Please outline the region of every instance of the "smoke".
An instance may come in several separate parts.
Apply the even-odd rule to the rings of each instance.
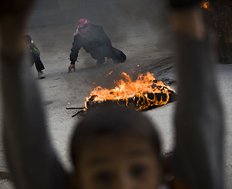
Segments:
[[[132,36],[137,36],[141,35],[149,37],[151,40],[155,40],[157,45],[160,49],[169,48],[171,44],[168,44],[171,40],[169,29],[168,13],[168,9],[166,5],[166,1],[152,0],[109,0],[105,1],[101,0],[79,0],[79,4],[81,5],[78,9],[77,13],[79,17],[85,17],[89,18],[92,22],[103,26],[107,34],[109,35],[113,42],[128,41],[128,43],[131,43]]]
[[[154,26],[157,24],[165,23],[165,16],[166,12],[165,10],[166,6],[165,2],[167,1],[151,0],[142,0],[144,1],[138,0],[117,0],[118,4],[127,15],[133,19],[139,20],[143,20],[147,21],[152,25],[150,26]]]
[[[125,40],[127,36],[124,31],[129,31],[128,33],[132,32],[138,28],[139,29],[148,24],[153,31],[158,35],[161,33],[165,36],[168,30],[167,23],[168,23],[167,14],[166,1],[154,0],[88,0],[68,0],[70,1],[62,0],[54,0],[48,1],[44,0],[40,0],[34,10],[40,10],[35,14],[37,14],[31,22],[33,25],[45,23],[44,25],[49,24],[62,22],[66,24],[69,23],[76,25],[77,21],[80,17],[85,17],[89,19],[94,23],[101,25],[105,28],[106,32],[110,34],[111,37],[121,40]]]
[[[95,9],[97,15],[93,18],[97,23],[102,24],[110,35],[113,40],[120,41],[130,40],[133,35],[135,36],[142,35],[146,36],[152,40],[155,40],[157,45],[161,49],[168,49],[170,46],[171,37],[170,32],[168,14],[168,8],[166,2],[168,1],[152,0],[107,0]]]
[[[149,24],[150,28],[157,34],[162,33],[167,33],[168,29],[168,15],[167,10],[166,1],[152,0],[109,0],[105,1],[87,0],[88,4],[87,2],[82,8],[84,9],[82,15],[89,18],[94,22],[104,25],[107,31],[109,31],[111,35],[116,35],[120,33],[124,30],[131,32],[137,28],[141,28]],[[123,37],[121,34],[121,39],[124,40],[125,36]],[[93,6],[87,6],[87,5],[92,5]]]
[[[171,44],[167,45],[171,40],[170,30],[169,26],[168,11],[169,10],[166,3],[168,1],[152,0],[118,0],[117,3],[126,16],[128,20],[130,20],[133,22],[137,22],[137,24],[141,24],[141,23],[149,25],[153,35],[157,36],[158,40],[157,42],[157,46],[166,48],[170,47],[170,45]]]

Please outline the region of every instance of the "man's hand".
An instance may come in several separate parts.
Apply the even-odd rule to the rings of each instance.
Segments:
[[[172,7],[171,16],[171,20],[173,28],[174,31],[178,33],[183,35],[187,35],[198,39],[204,39],[206,36],[206,31],[202,12],[200,11],[198,6],[197,5],[203,0],[169,0],[170,6]]]
[[[74,73],[76,71],[75,64],[70,64],[69,68],[68,66],[68,71],[69,73],[73,71]]]
[[[197,8],[191,8],[191,9],[175,11],[172,11],[171,15],[171,19],[173,28],[174,31],[183,35],[187,35],[198,39],[205,39],[206,35],[206,31],[203,17],[202,12]]]
[[[34,2],[34,0],[1,0],[0,3],[0,38],[1,44],[0,49],[5,53],[10,53],[11,55],[15,55],[21,53],[24,48],[23,37],[25,33],[25,27],[28,15],[29,12]]]

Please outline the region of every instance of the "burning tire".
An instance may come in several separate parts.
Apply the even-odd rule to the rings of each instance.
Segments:
[[[176,100],[177,96],[174,90],[173,90],[167,85],[162,82],[163,81],[156,80],[153,74],[149,72],[145,74],[140,74],[134,82],[131,78],[127,73],[121,73],[123,79],[119,80],[116,84],[115,88],[111,89],[107,89],[100,86],[97,87],[91,91],[90,95],[86,99],[84,108],[66,108],[69,109],[81,109],[81,111],[77,112],[73,117],[81,113],[86,113],[90,109],[101,106],[108,105],[126,106],[126,107],[134,109],[138,111],[145,111],[165,105]]]

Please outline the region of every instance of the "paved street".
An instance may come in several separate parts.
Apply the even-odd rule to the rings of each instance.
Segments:
[[[81,51],[79,61],[77,64],[77,72],[68,74],[67,67],[69,64],[69,53],[72,41],[73,26],[68,25],[57,25],[46,27],[41,27],[30,31],[35,42],[41,51],[41,57],[45,64],[46,68],[45,73],[47,78],[43,80],[38,80],[43,96],[43,103],[47,113],[47,118],[52,141],[55,146],[57,153],[67,167],[69,167],[69,159],[67,155],[70,136],[74,125],[78,118],[70,118],[76,111],[67,111],[66,108],[71,106],[78,107],[83,106],[85,98],[93,87],[97,85],[102,85],[108,87],[112,86],[115,80],[119,80],[121,71],[125,71],[135,75],[140,72],[149,70],[156,74],[161,79],[175,79],[174,72],[172,68],[172,56],[170,51],[164,51],[165,47],[160,45],[159,30],[157,36],[152,33],[148,25],[144,25],[144,27],[124,31],[113,36],[113,44],[127,53],[128,59],[126,63],[116,65],[109,61],[109,62],[99,68],[95,67],[95,63],[85,52]],[[232,118],[231,114],[232,110],[232,65],[218,65],[217,70],[222,97],[223,102],[225,106],[225,119],[227,125],[225,147],[226,145],[226,173],[228,177],[232,178]],[[164,150],[168,151],[172,149],[173,130],[172,126],[173,118],[173,111],[175,107],[175,102],[168,105],[145,113],[157,124],[164,142]],[[6,165],[3,160],[3,151],[0,147],[0,172],[7,172]],[[0,189],[11,188],[7,180],[0,180]],[[227,187],[232,186],[232,179],[227,179]],[[121,39],[121,35],[127,35],[127,39]],[[37,77],[34,67],[32,70]],[[161,66],[161,61],[166,66]],[[108,73],[112,71],[114,72],[110,75]]]

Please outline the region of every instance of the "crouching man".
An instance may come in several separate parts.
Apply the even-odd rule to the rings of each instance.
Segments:
[[[75,33],[74,34],[74,40],[73,45],[71,50],[70,59],[71,63],[68,69],[70,73],[72,70],[75,71],[75,62],[77,61],[78,55],[80,49],[83,48],[86,52],[91,54],[92,58],[93,58],[98,62],[95,64],[99,65],[103,64],[105,62],[105,58],[110,58],[112,59],[114,63],[121,63],[125,61],[126,59],[126,55],[121,51],[117,49],[112,46],[111,41],[101,26],[95,25],[91,23],[88,19],[82,18],[81,18],[78,23],[77,29]]]

